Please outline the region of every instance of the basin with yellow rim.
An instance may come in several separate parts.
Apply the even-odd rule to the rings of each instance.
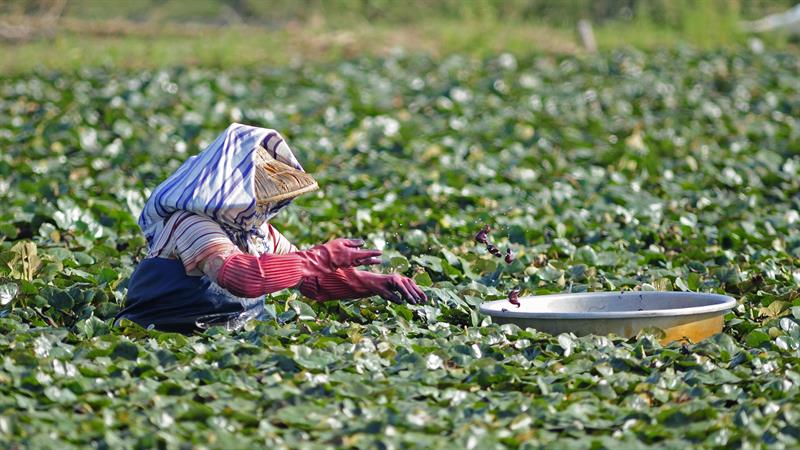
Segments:
[[[696,342],[721,332],[724,324],[724,315],[738,304],[734,298],[719,294],[683,292],[627,291],[616,292],[574,293],[519,297],[519,308],[506,300],[486,302],[481,305],[479,312],[491,316],[494,323],[512,323],[524,328],[528,327],[555,335],[566,332],[571,332],[580,335],[594,334],[599,335],[615,334],[626,338],[635,336],[643,330],[657,331],[663,344],[677,340]]]

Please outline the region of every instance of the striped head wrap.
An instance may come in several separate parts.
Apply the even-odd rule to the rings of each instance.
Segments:
[[[255,189],[256,155],[258,148],[262,147],[275,159],[291,167],[303,171],[291,150],[279,133],[274,130],[233,123],[202,152],[191,157],[153,191],[143,209],[138,222],[150,246],[163,228],[167,218],[177,211],[188,211],[214,220],[241,249],[249,250],[253,235],[260,235],[262,225],[291,203],[292,198],[266,204],[257,201]]]

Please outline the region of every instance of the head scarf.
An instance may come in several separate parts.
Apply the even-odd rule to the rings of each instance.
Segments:
[[[291,199],[275,203],[258,206],[254,186],[256,149],[261,145],[277,160],[299,170],[304,170],[280,134],[274,130],[233,123],[202,152],[191,157],[153,191],[145,205],[138,222],[150,246],[163,228],[166,219],[175,212],[181,210],[208,217],[218,223],[236,245],[248,251],[254,235],[262,237],[260,227],[290,203]]]

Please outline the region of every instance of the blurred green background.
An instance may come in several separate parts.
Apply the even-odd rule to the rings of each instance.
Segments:
[[[459,52],[480,56],[501,51],[516,52],[574,53],[585,51],[575,27],[580,19],[591,22],[599,51],[623,46],[645,49],[683,45],[704,49],[742,45],[755,35],[745,32],[742,23],[794,7],[795,0],[413,0],[274,0],[125,0],[112,2],[100,0],[7,0],[0,2],[0,72],[21,72],[40,68],[75,69],[85,66],[102,65],[142,68],[184,65],[218,66],[280,64],[335,60],[345,57],[380,54],[399,49],[440,54]],[[798,41],[791,33],[778,31],[756,35],[763,45],[795,49]]]

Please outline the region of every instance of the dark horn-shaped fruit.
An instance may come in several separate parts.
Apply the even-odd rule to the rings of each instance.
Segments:
[[[488,239],[488,234],[491,230],[489,226],[490,225],[484,225],[480,231],[476,234],[475,239],[478,243],[487,244],[488,244],[489,240]]]
[[[516,287],[509,292],[508,297],[509,302],[519,308],[521,304],[520,303],[518,297],[520,292],[520,288]]]
[[[511,264],[515,259],[515,256],[513,251],[509,246],[506,251],[505,257],[504,259],[507,264]]]

